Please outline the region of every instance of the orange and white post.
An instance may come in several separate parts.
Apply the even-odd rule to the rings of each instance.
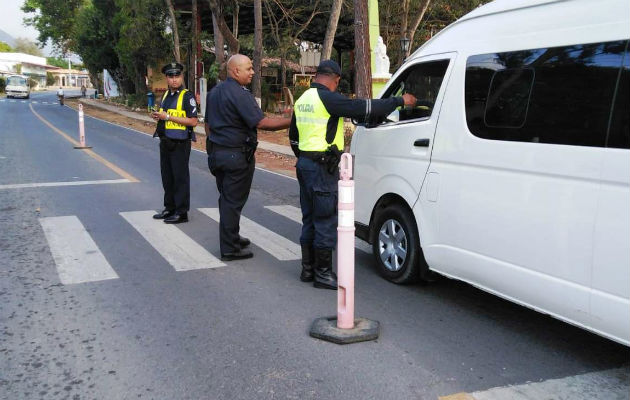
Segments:
[[[86,146],[85,139],[84,118],[83,105],[79,103],[79,109],[78,113],[79,119],[79,139],[80,145],[73,148],[77,149],[87,149],[91,148],[90,146]]]
[[[340,179],[338,183],[338,245],[337,249],[338,293],[337,326],[340,329],[350,329],[354,328],[354,261],[355,256],[354,251],[355,247],[354,238],[355,229],[354,224],[354,182],[352,179],[352,157],[348,152],[341,155],[340,168]]]

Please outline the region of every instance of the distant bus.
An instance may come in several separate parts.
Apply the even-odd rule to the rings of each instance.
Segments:
[[[30,98],[30,89],[28,83],[28,77],[21,75],[8,75],[6,82],[6,86],[5,90],[8,98],[15,97]]]

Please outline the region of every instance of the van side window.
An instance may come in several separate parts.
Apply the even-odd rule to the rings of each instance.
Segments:
[[[613,100],[626,45],[624,40],[620,41],[477,55],[469,57],[467,61],[465,92],[466,117],[469,130],[477,136],[485,139],[605,147]]]
[[[449,64],[449,60],[440,60],[421,63],[412,66],[402,73],[393,85],[392,84],[382,98],[401,96],[406,93],[412,93],[418,100],[418,106],[411,108],[400,107],[398,111],[398,121],[403,121],[430,117],[446,71]]]
[[[608,134],[607,147],[617,148],[630,149],[630,60],[629,41],[626,46],[626,50],[624,56],[623,65],[618,82],[612,116],[610,123],[610,128]]]

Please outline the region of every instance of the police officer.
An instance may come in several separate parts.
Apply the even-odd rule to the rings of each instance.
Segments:
[[[306,282],[313,282],[316,288],[337,289],[337,278],[332,269],[332,253],[337,243],[337,215],[336,211],[339,174],[338,165],[341,153],[344,148],[343,117],[367,120],[372,117],[386,116],[400,106],[415,104],[416,98],[411,94],[383,99],[349,99],[336,92],[340,80],[341,70],[338,64],[331,60],[324,60],[319,65],[313,82],[310,87],[295,103],[289,134],[292,149],[298,159],[296,166],[298,180],[300,187],[300,199],[303,225],[300,239],[302,254],[302,268],[300,280]]]
[[[152,112],[152,118],[159,122],[154,135],[160,137],[160,162],[162,182],[164,190],[164,210],[152,217],[162,220],[166,223],[173,224],[187,222],[190,205],[190,189],[189,160],[191,149],[191,140],[197,141],[193,129],[197,124],[197,105],[193,94],[183,87],[183,67],[180,63],[175,62],[165,65],[161,70],[166,76],[168,89],[164,94],[159,111]]]
[[[252,94],[244,87],[251,82],[254,72],[251,60],[244,55],[236,54],[229,59],[227,65],[228,76],[226,80],[213,88],[207,96],[206,109],[206,124],[208,163],[211,172],[215,177],[219,193],[220,229],[220,242],[221,260],[228,261],[254,257],[253,253],[245,249],[250,243],[249,239],[241,237],[239,233],[240,216],[249,194],[253,177],[255,165],[254,153],[257,146],[257,128],[267,130],[277,130],[289,128],[290,118],[266,118]]]

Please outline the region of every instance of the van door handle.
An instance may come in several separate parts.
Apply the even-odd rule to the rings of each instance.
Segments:
[[[430,139],[418,139],[414,141],[414,146],[419,147],[428,147],[430,143]]]

